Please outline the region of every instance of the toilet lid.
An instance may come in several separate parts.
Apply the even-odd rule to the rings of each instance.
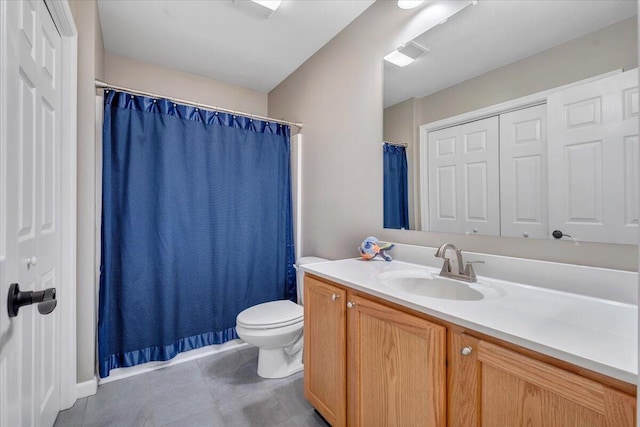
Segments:
[[[251,328],[251,327],[263,329],[265,328],[286,326],[303,320],[303,307],[288,300],[280,300],[259,304],[244,310],[237,317],[237,324],[244,327]]]

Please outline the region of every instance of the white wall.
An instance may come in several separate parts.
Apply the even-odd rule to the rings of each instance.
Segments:
[[[301,66],[269,94],[269,115],[304,121],[303,209],[304,255],[316,255],[333,259],[357,256],[356,246],[367,236],[373,235],[385,240],[431,246],[437,246],[444,242],[452,242],[463,250],[637,271],[638,263],[637,246],[625,245],[581,243],[578,247],[569,242],[481,236],[475,236],[382,229],[382,152],[380,144],[383,138],[383,56],[416,34],[406,35],[407,27],[416,27],[421,12],[400,10],[393,1],[378,1]]]

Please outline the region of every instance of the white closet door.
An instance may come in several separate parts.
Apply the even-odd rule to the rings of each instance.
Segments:
[[[18,283],[22,291],[39,291],[48,288],[59,288],[60,266],[60,180],[61,174],[60,157],[61,113],[61,38],[43,1],[35,0],[0,2],[0,39],[6,39],[6,49],[0,51],[3,75],[6,80],[1,109],[4,137],[0,152],[7,155],[0,162],[3,171],[0,182],[5,198],[0,217],[4,218],[0,233],[3,263],[0,278],[1,298],[6,302],[9,284]],[[60,337],[59,308],[46,315],[39,314],[36,304],[21,308],[17,316],[9,319],[5,303],[0,305],[0,325],[9,325],[9,333],[0,335],[0,424],[11,426],[39,426],[48,427],[54,424],[59,407],[59,375],[61,363],[67,363],[60,360]]]
[[[428,133],[428,161],[429,189],[428,193],[429,207],[429,230],[440,232],[460,232],[462,227],[458,204],[458,172],[460,168],[461,158],[459,151],[460,130],[458,126]]]
[[[497,116],[429,133],[429,146],[428,153],[430,230],[435,231],[495,235],[500,235],[499,205],[498,150],[498,130],[499,120]]]
[[[557,92],[548,97],[549,211],[549,227],[551,231],[557,229],[580,240],[600,242],[636,244],[638,240],[638,89],[637,69]]]
[[[473,122],[462,125],[462,167],[459,179],[463,182],[461,204],[464,208],[462,225],[462,232],[489,235],[500,235],[499,200],[499,118],[496,116]]]
[[[548,228],[547,199],[547,148],[546,105],[540,105],[500,115],[500,155],[501,235],[515,237],[547,238],[549,234]]]

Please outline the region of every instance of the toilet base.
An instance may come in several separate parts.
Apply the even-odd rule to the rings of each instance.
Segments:
[[[271,349],[259,348],[258,363],[257,373],[260,377],[270,379],[283,378],[294,374],[303,370],[302,357],[302,351],[298,351],[297,354],[292,357],[287,356],[282,348]]]

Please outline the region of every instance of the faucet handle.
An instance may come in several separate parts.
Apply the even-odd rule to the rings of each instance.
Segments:
[[[444,258],[444,262],[441,270],[440,275],[447,274],[449,274],[453,271],[451,271],[451,266],[449,258]]]
[[[473,268],[473,264],[483,264],[486,262],[484,261],[469,261],[465,263],[465,267],[464,272],[463,274],[469,278],[471,282],[475,282],[477,279],[475,272]]]

